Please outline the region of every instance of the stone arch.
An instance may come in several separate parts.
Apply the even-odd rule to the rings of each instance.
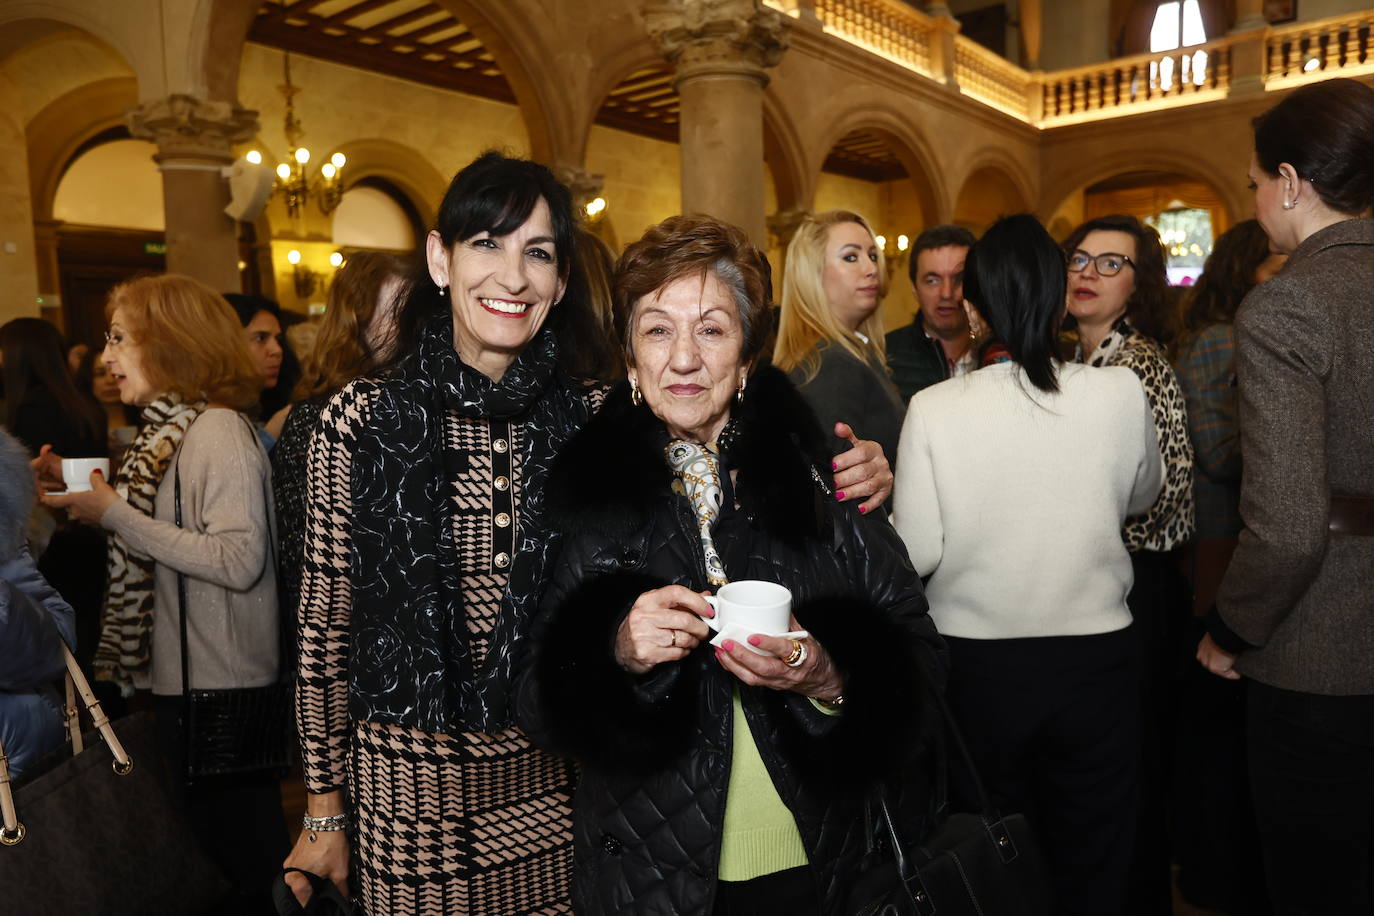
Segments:
[[[569,161],[568,139],[572,134],[569,123],[577,100],[568,97],[567,83],[550,63],[549,49],[558,46],[557,38],[532,27],[525,4],[508,3],[504,0],[433,0],[437,5],[454,13],[491,54],[511,88],[525,124],[530,143],[530,157],[547,165],[558,165]]]
[[[814,178],[807,168],[805,148],[793,121],[779,97],[765,89],[763,101],[764,154],[766,165],[772,175],[776,192],[778,211],[808,207],[814,192]]]
[[[575,117],[574,135],[568,145],[568,152],[573,158],[566,164],[581,167],[585,164],[591,133],[598,113],[612,91],[628,77],[640,70],[653,66],[665,66],[665,60],[645,37],[641,36],[610,51],[600,58],[596,71],[599,76],[594,78],[586,98],[579,103],[579,112]]]
[[[203,79],[203,90],[207,98],[237,101],[240,67],[243,48],[262,0],[201,0],[196,5],[191,24],[191,38],[187,50],[188,74],[194,82]]]
[[[75,29],[111,47],[135,74],[140,87],[156,83],[160,78],[161,59],[149,60],[150,55],[140,55],[126,33],[129,25],[137,19],[117,4],[85,4],[65,3],[54,0],[47,2],[22,2],[0,4],[0,60],[47,32],[54,24]]]
[[[879,133],[891,144],[892,152],[902,164],[916,192],[925,224],[933,224],[947,221],[953,208],[951,197],[937,165],[939,159],[925,139],[912,125],[910,118],[887,108],[855,108],[836,121],[821,136],[821,142],[812,150],[809,166],[805,173],[814,181],[821,171],[826,158],[842,137],[855,130],[869,130]]]
[[[1001,174],[1016,192],[1016,201],[1022,210],[1030,210],[1038,200],[1038,176],[1026,169],[1023,163],[999,147],[987,147],[974,154],[967,162],[957,185],[962,191],[977,173],[987,170],[993,170]]]
[[[1210,186],[1222,201],[1228,224],[1233,224],[1248,211],[1248,203],[1225,174],[1208,163],[1186,153],[1163,150],[1142,150],[1127,156],[1100,156],[1042,185],[1039,212],[1042,218],[1049,219],[1059,212],[1072,195],[1090,186],[1122,173],[1147,170],[1174,173],[1198,180]]]
[[[53,203],[61,178],[79,150],[92,139],[107,131],[125,125],[124,110],[137,103],[138,93],[136,81],[127,77],[102,80],[88,84],[57,99],[35,115],[26,128],[30,189],[34,220],[52,220]]]
[[[411,147],[384,138],[369,138],[346,142],[337,149],[348,158],[343,177],[349,186],[369,178],[381,179],[403,194],[419,216],[422,224],[426,229],[434,227],[438,205],[450,183],[427,159]]]

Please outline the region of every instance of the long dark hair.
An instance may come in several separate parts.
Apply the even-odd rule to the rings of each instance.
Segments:
[[[488,150],[456,174],[440,204],[435,229],[445,249],[485,231],[494,236],[505,236],[522,226],[542,198],[550,211],[558,275],[569,282],[563,300],[550,310],[547,321],[560,342],[560,364],[571,376],[591,378],[606,358],[602,350],[607,344],[586,301],[585,286],[576,275],[575,227],[571,195],[546,166]],[[417,350],[424,325],[435,312],[449,310],[449,300],[441,294],[422,260],[409,285],[409,293],[397,312],[395,349],[384,369],[396,370]]]
[[[1056,369],[1058,331],[1065,300],[1066,276],[1063,254],[1043,226],[1033,215],[1020,214],[1000,219],[970,248],[965,264],[964,295],[978,309],[993,331],[994,339],[1001,341],[1035,387],[1046,392],[1059,391]]]
[[[1298,89],[1254,121],[1255,152],[1258,165],[1273,176],[1281,163],[1287,162],[1295,169],[1299,177],[1310,182],[1324,204],[1340,213],[1357,217],[1374,206],[1374,89],[1347,77],[1319,82]]]
[[[83,396],[72,375],[66,354],[67,350],[61,335],[55,327],[42,319],[25,317],[12,320],[0,327],[0,356],[3,360],[4,406],[4,425],[14,433],[20,409],[30,398],[31,392],[44,389],[57,401],[62,411],[79,422],[92,439],[103,439],[105,432],[105,416],[92,397]],[[40,443],[30,443],[36,449]]]
[[[240,323],[246,328],[258,313],[265,312],[276,318],[282,330],[280,341],[283,355],[276,386],[263,389],[259,407],[261,420],[267,421],[291,401],[292,393],[302,374],[300,362],[285,336],[287,322],[278,303],[266,297],[256,294],[227,293],[222,295],[238,316]]]
[[[1135,240],[1136,254],[1132,259],[1135,283],[1133,292],[1126,304],[1126,318],[1136,330],[1159,343],[1167,344],[1174,335],[1172,301],[1167,276],[1165,250],[1156,230],[1130,215],[1114,214],[1090,220],[1079,226],[1065,241],[1063,249],[1066,254],[1078,249],[1088,234],[1094,231],[1115,231],[1130,234]]]
[[[1205,262],[1203,272],[1187,296],[1182,319],[1182,337],[1192,335],[1210,325],[1233,321],[1242,300],[1255,284],[1255,272],[1269,256],[1269,240],[1257,220],[1249,219],[1238,223],[1216,239],[1213,250]]]

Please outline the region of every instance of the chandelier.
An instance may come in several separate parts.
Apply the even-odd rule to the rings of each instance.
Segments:
[[[318,175],[311,175],[308,170],[311,154],[308,148],[303,145],[304,131],[294,109],[294,98],[301,90],[292,83],[289,52],[284,52],[284,84],[278,87],[285,98],[285,116],[284,131],[288,146],[287,159],[276,166],[273,193],[282,197],[290,215],[294,218],[300,215],[309,200],[313,199],[322,213],[328,215],[336,209],[343,196],[342,170],[347,158],[338,151],[319,167]],[[248,155],[249,161],[261,162],[261,156],[254,151]]]

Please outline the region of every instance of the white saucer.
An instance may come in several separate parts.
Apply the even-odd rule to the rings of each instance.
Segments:
[[[737,624],[726,624],[710,641],[711,645],[721,647],[726,640],[733,640],[756,654],[773,657],[773,654],[761,648],[751,645],[748,641],[748,637],[755,634],[747,628]],[[805,629],[777,634],[777,638],[792,639],[801,639],[808,638],[810,634]]]

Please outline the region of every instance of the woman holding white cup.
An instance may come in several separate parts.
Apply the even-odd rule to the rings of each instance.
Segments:
[[[941,680],[944,650],[928,617],[921,586],[895,533],[884,519],[865,518],[830,489],[828,439],[802,397],[779,370],[755,368],[769,329],[767,263],[740,230],[707,217],[687,215],[662,222],[624,252],[617,269],[614,318],[625,348],[629,376],[555,462],[546,491],[550,516],[567,539],[535,630],[533,663],[520,678],[520,715],[531,735],[583,764],[574,805],[574,906],[579,912],[828,913],[843,909],[846,884],[863,848],[862,800],[878,781],[919,772],[908,765],[922,730],[922,670]],[[711,647],[705,646],[717,612],[725,622]]]
[[[279,678],[281,625],[270,543],[272,494],[268,459],[253,428],[240,411],[258,400],[262,380],[233,311],[217,293],[192,278],[170,274],[132,279],[112,289],[107,306],[110,325],[102,358],[118,384],[122,402],[141,408],[144,424],[112,481],[89,465],[98,459],[64,459],[46,446],[34,464],[45,484],[54,485],[64,478],[68,492],[44,494],[43,503],[108,532],[108,587],[94,666],[97,679],[115,684],[126,694],[149,691],[174,796],[184,805],[199,842],[230,878],[232,889],[222,912],[263,912],[270,909],[267,888],[288,848],[276,774],[269,770],[233,776],[190,790],[184,763],[183,657],[191,690],[244,690],[275,684]],[[188,616],[185,631],[179,625],[183,608]]]

